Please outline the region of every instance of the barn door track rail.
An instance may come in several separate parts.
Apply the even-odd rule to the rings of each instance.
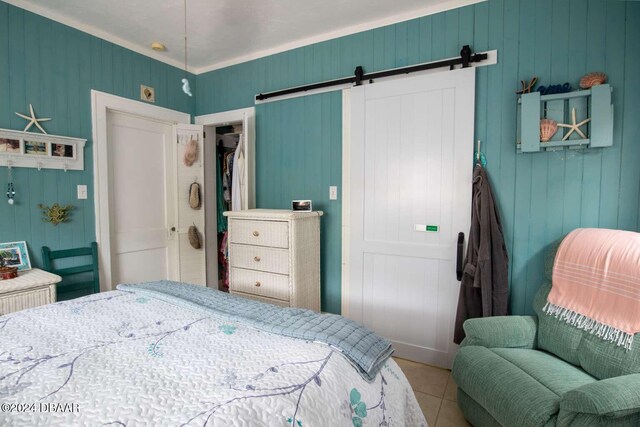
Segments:
[[[256,95],[256,101],[262,101],[273,98],[280,97],[297,93],[311,91],[336,86],[351,84],[358,86],[367,81],[372,84],[377,79],[397,75],[406,74],[433,69],[447,67],[451,70],[455,69],[455,66],[460,65],[462,69],[469,67],[471,63],[478,63],[488,59],[488,53],[473,53],[469,45],[464,45],[460,52],[460,57],[410,66],[402,67],[376,72],[365,74],[362,66],[357,66],[353,76],[300,86]]]

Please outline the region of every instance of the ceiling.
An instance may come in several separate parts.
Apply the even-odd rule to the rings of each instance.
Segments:
[[[188,52],[189,71],[199,73],[317,42],[485,0],[187,0]],[[49,0],[4,0],[9,3],[68,25],[173,65],[184,67],[184,23],[183,0]],[[167,51],[159,53],[151,50],[150,45],[154,41],[159,41],[167,45]]]

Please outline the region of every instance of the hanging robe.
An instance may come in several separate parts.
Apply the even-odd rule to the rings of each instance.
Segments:
[[[463,328],[464,321],[471,318],[507,315],[508,309],[509,286],[508,281],[508,257],[498,211],[494,201],[490,184],[485,171],[482,166],[476,165],[473,176],[472,209],[472,216],[467,249],[463,270],[455,325],[454,342],[458,344],[464,339],[465,334]]]

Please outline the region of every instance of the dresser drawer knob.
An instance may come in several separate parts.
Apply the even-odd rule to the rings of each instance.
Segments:
[[[257,231],[253,231],[253,236],[258,237],[260,233]]]
[[[256,287],[260,287],[261,285],[262,284],[258,281],[256,281],[255,284]]]
[[[254,256],[254,261],[256,262],[260,262],[261,260],[262,259],[258,256]]]

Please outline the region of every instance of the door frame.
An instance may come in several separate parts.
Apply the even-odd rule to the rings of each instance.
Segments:
[[[250,107],[233,110],[197,116],[193,119],[195,124],[206,126],[223,125],[227,123],[237,122],[239,121],[247,124],[247,129],[242,129],[246,136],[245,157],[247,161],[246,167],[248,172],[248,177],[247,188],[248,192],[247,199],[247,205],[249,209],[255,208],[255,107]]]
[[[111,221],[109,209],[109,188],[108,137],[107,116],[110,111],[132,115],[145,119],[157,121],[171,125],[179,123],[191,123],[191,115],[189,114],[98,91],[91,90],[93,154],[95,221],[96,239],[98,246],[99,264],[101,291],[113,290],[112,277],[112,255],[110,227]]]
[[[255,209],[255,107],[244,108],[198,116],[194,117],[194,123],[203,127],[221,125],[228,123],[239,122],[246,123],[246,129],[242,129],[246,136],[245,154],[247,175],[247,209]],[[205,185],[205,212],[217,212],[216,199],[216,166],[208,163],[211,158],[207,153],[208,147],[204,146],[205,181],[209,184]],[[207,256],[206,270],[207,286],[212,286],[217,289],[218,266],[216,255],[210,263]],[[217,236],[217,216],[207,215],[205,219],[205,236]],[[207,253],[218,254],[218,239],[211,237],[205,240]],[[205,137],[203,144],[212,139]]]

